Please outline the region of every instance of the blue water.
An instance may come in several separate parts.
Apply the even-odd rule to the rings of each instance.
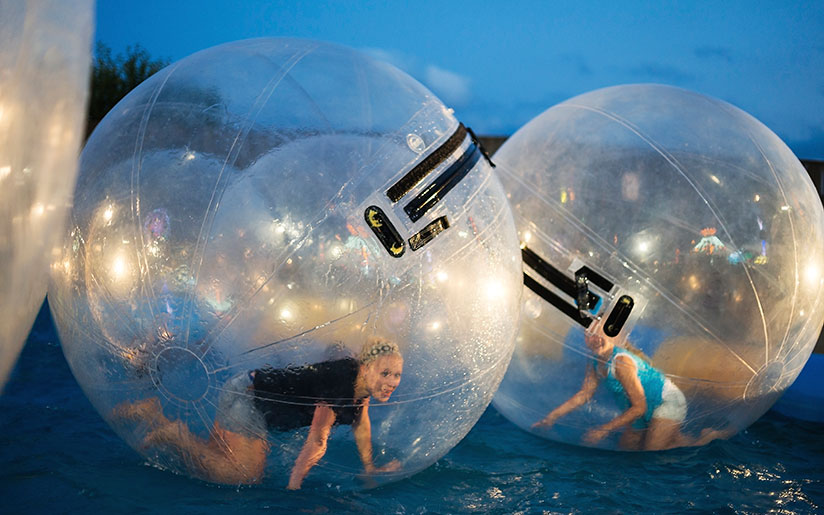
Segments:
[[[466,438],[434,466],[407,480],[370,491],[341,493],[333,490],[293,493],[268,485],[238,488],[215,486],[153,468],[115,436],[85,398],[66,365],[48,312],[42,310],[0,401],[0,513],[250,513],[262,509],[316,513],[473,513],[477,512],[646,513],[805,513],[824,512],[824,424],[799,421],[771,412],[735,438],[701,448],[642,454],[610,452],[575,447],[539,439],[516,428],[490,407]]]

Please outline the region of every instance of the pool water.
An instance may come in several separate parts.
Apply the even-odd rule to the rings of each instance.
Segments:
[[[197,513],[250,513],[265,509],[277,512],[349,513],[542,513],[640,513],[812,513],[824,511],[824,424],[800,421],[771,412],[736,437],[701,448],[652,453],[623,453],[588,449],[546,441],[519,430],[490,407],[466,438],[433,466],[407,480],[372,490],[342,493],[335,490],[289,492],[271,483],[239,488],[212,485],[153,468],[120,440],[106,425],[86,399],[65,363],[54,327],[46,309],[41,311],[0,402],[0,513],[119,513],[154,512]]]

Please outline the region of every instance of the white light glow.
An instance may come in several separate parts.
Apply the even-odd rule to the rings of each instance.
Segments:
[[[125,278],[128,272],[128,265],[124,256],[118,254],[113,261],[111,269],[113,278],[116,280],[121,280]]]
[[[448,279],[448,274],[444,271],[438,271],[436,274],[436,278],[438,282],[445,283]]]
[[[55,146],[59,145],[61,140],[62,133],[62,128],[58,123],[54,123],[49,127],[48,134],[48,141],[50,145]]]
[[[104,220],[107,222],[111,221],[112,217],[113,217],[114,211],[113,207],[110,205],[104,210],[103,215]]]
[[[37,203],[32,206],[31,210],[31,214],[36,217],[42,216],[45,211],[45,209],[44,205],[40,203]]]
[[[814,263],[810,263],[805,267],[804,272],[804,280],[811,284],[817,284],[821,278],[821,271],[818,265]]]
[[[0,167],[0,180],[5,179],[11,172],[11,166],[4,166]]]
[[[487,282],[484,287],[485,296],[487,300],[491,301],[495,301],[504,298],[507,292],[507,288],[503,282],[497,279],[492,279]]]

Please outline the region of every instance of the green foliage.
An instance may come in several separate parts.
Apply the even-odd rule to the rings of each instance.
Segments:
[[[125,95],[149,77],[166,66],[169,61],[161,59],[153,60],[147,51],[138,44],[127,48],[125,55],[121,54],[113,56],[110,48],[103,43],[97,42],[92,73],[87,130],[87,136],[102,119]]]

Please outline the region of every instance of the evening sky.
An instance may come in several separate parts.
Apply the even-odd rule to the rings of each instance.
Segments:
[[[749,112],[777,133],[803,159],[824,159],[824,1],[553,1],[334,1],[302,1],[152,0],[130,1],[98,0],[96,40],[107,44],[115,53],[124,52],[129,45],[140,44],[154,57],[174,61],[199,50],[228,41],[261,36],[292,36],[330,41],[361,49],[395,64],[423,82],[456,111],[457,116],[479,134],[508,135],[536,115],[560,101],[597,88],[626,83],[655,82],[682,87],[725,100]]]

